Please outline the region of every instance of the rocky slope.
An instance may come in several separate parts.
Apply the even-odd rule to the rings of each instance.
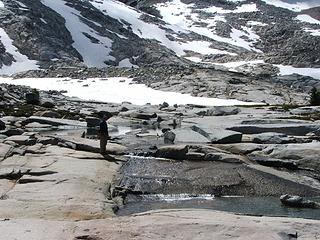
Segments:
[[[267,63],[311,67],[319,67],[319,24],[307,14],[316,18],[316,7],[312,10],[306,10],[302,12],[272,5],[263,0],[249,1],[182,1],[178,0],[170,1],[122,1],[106,0],[100,1],[92,0],[88,1],[72,0],[2,0],[0,7],[0,67],[3,74],[38,68],[47,68],[58,63],[70,65],[83,65],[91,67],[104,67],[109,66],[134,67],[149,64],[168,63],[187,64],[189,60],[210,63],[250,60],[259,60]]]

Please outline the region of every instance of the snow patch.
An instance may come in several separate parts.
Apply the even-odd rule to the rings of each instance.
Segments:
[[[285,65],[274,65],[277,66],[280,70],[280,75],[301,74],[299,75],[309,76],[320,80],[320,68],[296,68],[291,66]]]
[[[9,75],[29,70],[34,70],[39,69],[39,66],[37,65],[37,61],[33,60],[31,60],[26,56],[20,53],[18,49],[13,45],[13,41],[7,34],[4,29],[0,28],[0,40],[4,46],[6,50],[6,52],[10,54],[14,57],[15,61],[9,66],[3,65],[0,69],[0,75]]]
[[[204,9],[205,12],[214,13],[224,14],[233,13],[237,13],[254,12],[259,11],[255,3],[250,3],[252,4],[244,4],[240,6],[233,10],[227,10],[220,7],[216,7],[214,6]]]
[[[213,7],[200,10],[202,11],[212,13],[216,13],[220,14],[213,17],[209,17],[206,19],[201,18],[198,13],[193,12],[192,9],[195,5],[193,4],[185,4],[178,0],[172,0],[174,1],[158,4],[156,6],[163,18],[163,20],[173,26],[178,26],[183,29],[182,32],[193,32],[207,37],[219,42],[223,42],[229,44],[247,49],[247,50],[261,53],[262,52],[251,45],[258,40],[259,36],[254,33],[250,28],[243,27],[244,31],[233,28],[230,38],[222,37],[216,34],[214,28],[219,20],[220,21],[226,22],[225,18],[222,14],[234,12],[244,12],[257,11],[256,4],[244,4],[240,6],[234,10],[227,10],[217,7]],[[203,23],[207,27],[200,26],[194,23]],[[222,53],[229,54],[226,52],[218,52],[217,50],[216,54]],[[170,29],[175,30],[180,28],[175,27]],[[246,41],[243,37],[247,37]]]
[[[267,26],[268,24],[257,21],[249,21],[248,20],[247,25],[252,26]]]
[[[306,14],[301,14],[303,15],[299,15],[295,18],[298,20],[300,20],[300,21],[309,23],[314,24],[320,24],[320,21],[315,19],[310,16]]]
[[[4,8],[4,3],[0,0],[0,8]]]
[[[129,59],[130,58],[125,58],[127,59],[124,59],[120,61],[118,66],[120,67],[127,68],[139,68],[138,66],[131,63]]]
[[[83,22],[81,21],[82,17],[80,12],[73,8],[66,5],[66,2],[62,0],[41,0],[43,4],[50,8],[62,16],[66,21],[66,27],[69,31],[71,35],[74,42],[73,46],[81,55],[85,64],[90,67],[106,67],[105,61],[111,60],[112,61],[116,59],[110,55],[113,41],[107,37],[102,36]],[[84,33],[98,41],[98,43],[93,43]]]
[[[202,62],[202,59],[198,57],[186,57],[184,58],[193,62],[199,63]]]
[[[238,61],[234,62],[220,63],[213,63],[214,65],[218,65],[223,66],[227,68],[228,68],[229,71],[237,72],[236,68],[241,66],[244,65],[253,65],[263,63],[265,63],[264,60],[253,60],[251,61]]]
[[[154,24],[145,22],[139,18],[143,14],[130,7],[122,3],[116,1],[110,0],[90,0],[91,4],[98,9],[99,9],[105,14],[117,20],[122,23],[130,24],[130,26],[135,34],[142,38],[149,39],[154,39],[160,42],[164,46],[174,51],[178,56],[182,56],[186,54],[185,50],[186,51],[191,51],[203,54],[223,54],[236,55],[226,51],[222,51],[217,49],[210,48],[211,43],[206,41],[196,41],[184,42],[172,41],[168,39],[167,34],[168,34],[165,30]],[[180,24],[179,20],[173,15],[171,13],[175,12],[175,14],[180,12],[181,13],[185,11],[185,9],[181,10],[184,4],[166,16],[174,16],[169,20],[173,21],[173,25],[165,27],[171,28],[178,31],[183,31],[183,29],[174,25],[178,23]],[[174,4],[181,1],[175,0],[172,3]],[[170,7],[168,10],[170,11]]]
[[[167,102],[171,105],[176,104],[191,104],[211,106],[251,105],[255,105],[257,103],[249,102],[244,102],[232,99],[205,98],[201,97],[194,97],[189,94],[184,94],[173,92],[167,92],[153,89],[141,84],[131,84],[133,79],[127,78],[118,78],[96,79],[88,79],[78,82],[78,79],[69,79],[67,82],[66,79],[48,78],[41,79],[37,78],[31,78],[17,79],[13,80],[8,78],[0,78],[0,83],[5,83],[19,85],[24,85],[43,90],[65,90],[67,91],[66,95],[71,97],[73,96],[88,100],[93,100],[106,102],[121,103],[125,101],[139,105],[143,105],[147,103],[156,104]],[[89,86],[84,87],[85,84]]]
[[[315,36],[320,36],[320,29],[306,29],[308,28],[304,29],[306,32],[310,33],[310,35]]]

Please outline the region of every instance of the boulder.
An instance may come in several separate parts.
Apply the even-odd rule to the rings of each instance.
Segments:
[[[40,97],[39,92],[35,91],[33,92],[27,93],[25,96],[26,102],[27,104],[31,104],[35,105],[39,104],[40,100]]]
[[[54,102],[50,101],[44,101],[41,105],[42,107],[49,108],[54,108],[55,106]]]
[[[156,152],[156,157],[173,159],[178,160],[184,160],[186,159],[186,155],[188,152],[188,146],[184,145],[177,145],[175,146],[168,146],[160,147]]]
[[[242,133],[237,132],[229,130],[213,128],[203,127],[197,126],[195,125],[191,127],[192,129],[193,130],[199,133],[205,137],[212,143],[226,144],[233,143],[240,143],[242,140]]]
[[[29,137],[31,136],[19,135],[14,135],[16,136],[12,136],[5,139],[7,141],[11,141],[20,145],[34,145],[36,143],[36,139]]]
[[[52,111],[43,111],[45,112],[41,112],[39,116],[43,117],[54,118],[61,118],[61,116],[58,112]]]
[[[283,194],[280,198],[281,203],[286,206],[298,208],[319,208],[320,206],[320,204],[313,201],[308,200],[304,200],[302,197],[298,196],[293,196],[286,194],[284,196]]]
[[[175,140],[176,136],[175,133],[170,130],[168,131],[166,131],[163,135],[164,139],[164,143],[167,144],[173,144]]]
[[[15,128],[13,129],[9,129],[1,131],[0,130],[0,134],[8,136],[21,135],[25,132],[21,129],[17,129]]]

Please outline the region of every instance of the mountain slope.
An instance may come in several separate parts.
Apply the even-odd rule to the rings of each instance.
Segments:
[[[290,65],[298,67],[320,67],[320,22],[316,19],[309,15],[308,7],[315,7],[317,3],[300,4],[294,1],[284,2],[279,0],[267,1],[262,0],[248,1],[221,0],[217,1],[166,0],[141,1],[125,0],[119,1],[107,0],[3,0],[0,3],[0,27],[1,31],[0,42],[0,74],[12,73],[25,70],[40,68],[48,68],[52,65],[62,64],[67,66],[82,65],[90,67],[105,67],[109,66],[132,67],[143,66],[147,64],[188,64],[188,60],[210,64],[221,64],[240,61]],[[13,66],[25,62],[25,67],[21,69]],[[11,50],[15,46],[14,55]]]

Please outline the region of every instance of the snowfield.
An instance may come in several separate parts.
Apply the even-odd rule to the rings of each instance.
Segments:
[[[184,56],[186,53],[186,51],[191,51],[202,54],[226,54],[235,55],[226,51],[210,48],[211,43],[207,41],[199,41],[179,42],[178,40],[174,41],[169,40],[167,36],[168,32],[161,28],[157,25],[152,23],[148,23],[140,19],[142,13],[135,10],[120,2],[111,0],[98,0],[100,1],[90,0],[91,4],[98,9],[99,9],[106,15],[118,20],[119,22],[123,23],[126,27],[131,27],[134,33],[140,37],[146,39],[153,39],[158,41],[164,46],[172,50],[179,56]],[[177,26],[164,26],[166,27],[177,30]],[[125,24],[127,23],[131,24],[129,26]],[[179,30],[184,31],[180,27]]]
[[[173,0],[173,1],[164,3],[160,3],[156,5],[165,22],[176,27],[171,27],[172,30],[185,33],[192,32],[202,35],[216,41],[225,43],[239,47],[244,48],[250,51],[261,53],[261,50],[254,48],[252,45],[260,39],[258,35],[249,27],[243,27],[240,29],[232,28],[231,33],[229,38],[219,36],[215,32],[214,27],[218,21],[226,22],[224,14],[233,13],[253,12],[258,11],[256,4],[244,4],[238,7],[234,10],[226,10],[222,8],[218,7],[212,7],[200,10],[207,13],[216,13],[219,15],[215,15],[206,19],[200,18],[199,13],[191,11],[195,4],[186,4],[181,2],[181,0]],[[206,25],[206,27],[200,26],[194,23],[202,23]],[[247,40],[242,37],[249,38]],[[215,54],[219,54],[218,50]]]
[[[291,66],[281,65],[274,65],[278,67],[279,67],[280,71],[280,75],[301,74],[299,75],[309,76],[320,80],[320,68],[296,68]]]
[[[55,11],[59,14],[64,18],[66,22],[66,26],[70,33],[74,42],[73,46],[81,55],[85,64],[90,67],[106,67],[105,61],[111,60],[111,61],[116,59],[110,55],[113,41],[107,37],[104,37],[100,35],[94,30],[87,25],[82,21],[81,22],[82,17],[80,12],[73,8],[66,5],[66,2],[62,0],[41,0],[43,4]],[[97,44],[92,42],[84,33],[98,40]]]
[[[304,14],[300,15],[298,15],[296,19],[301,21],[304,22],[310,23],[313,24],[320,24],[320,21],[315,19],[308,15]]]
[[[280,0],[261,0],[270,5],[271,5],[282,8],[288,9],[292,11],[299,12],[303,10],[318,6],[320,6],[320,1],[318,0],[311,0],[303,2],[299,1],[296,1],[296,3],[288,3],[284,1]]]
[[[3,83],[28,86],[42,90],[59,90],[57,91],[65,90],[67,91],[66,95],[72,97],[77,97],[82,99],[116,103],[129,102],[139,105],[143,105],[147,103],[156,104],[160,104],[167,101],[170,105],[177,104],[193,104],[211,106],[247,105],[254,105],[258,103],[246,102],[230,99],[207,98],[199,97],[194,97],[188,94],[184,94],[173,92],[166,92],[150,88],[142,84],[131,84],[133,79],[126,78],[89,79],[85,80],[74,79],[42,78],[43,79],[35,78],[29,78],[13,80],[9,78],[0,78],[0,83]]]
[[[37,61],[33,60],[31,60],[26,56],[20,53],[17,48],[13,45],[13,41],[1,27],[0,29],[0,40],[4,46],[6,50],[6,52],[12,55],[15,60],[10,66],[3,65],[0,69],[0,75],[9,75],[29,70],[34,70],[39,69],[39,66],[37,65]]]

